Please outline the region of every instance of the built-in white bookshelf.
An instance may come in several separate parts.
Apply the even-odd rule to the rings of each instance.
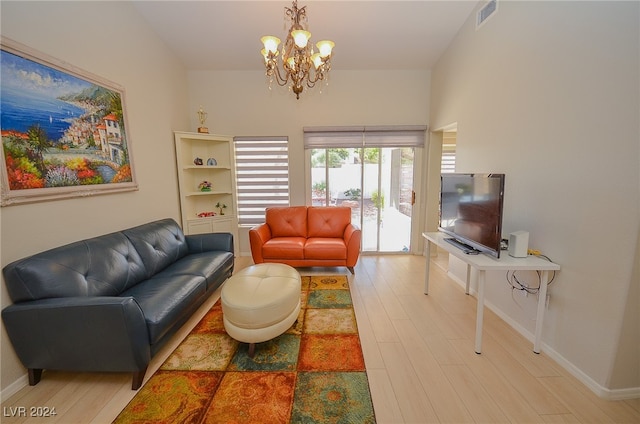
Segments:
[[[229,232],[233,234],[236,247],[238,243],[238,229],[233,138],[228,136],[187,132],[174,132],[175,139],[177,171],[179,186],[183,230],[185,234],[197,234],[215,232]],[[200,185],[204,182],[210,183],[210,189],[201,189]]]

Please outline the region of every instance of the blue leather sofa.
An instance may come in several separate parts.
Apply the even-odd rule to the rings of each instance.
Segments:
[[[185,236],[177,223],[171,219],[164,219],[121,231],[61,246],[11,263],[3,268],[4,279],[13,304],[2,310],[2,319],[17,355],[28,371],[30,386],[39,383],[43,369],[87,372],[133,372],[133,390],[140,388],[151,358],[203,303],[234,272],[233,236],[227,232]]]

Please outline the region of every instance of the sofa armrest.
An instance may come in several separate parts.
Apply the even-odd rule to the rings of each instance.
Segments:
[[[263,263],[264,259],[262,253],[262,248],[265,243],[272,238],[271,229],[267,223],[263,223],[250,229],[249,231],[249,235],[251,251],[253,260],[255,264]]]
[[[189,253],[200,253],[208,251],[227,251],[233,253],[234,251],[234,244],[233,235],[230,233],[208,233],[204,234],[185,235],[189,250]]]
[[[353,224],[349,224],[345,229],[344,233],[344,237],[345,243],[347,247],[347,257],[346,261],[347,267],[354,267],[356,264],[359,256],[361,244],[361,231],[358,226]]]
[[[137,302],[132,297],[71,297],[35,300],[11,305],[2,311],[2,317],[8,334],[19,359],[27,369],[56,369],[86,371],[113,372],[144,371],[148,365],[151,357],[148,333],[144,315]]]

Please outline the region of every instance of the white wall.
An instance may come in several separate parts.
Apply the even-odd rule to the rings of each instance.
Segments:
[[[627,294],[638,293],[637,269],[633,275],[640,221],[639,80],[639,2],[521,2],[501,1],[498,13],[476,32],[473,14],[432,72],[431,127],[458,122],[457,165],[458,172],[502,172],[506,173],[504,236],[517,229],[530,231],[530,247],[540,250],[563,267],[551,287],[551,298],[544,322],[543,341],[546,348],[593,389],[605,396],[617,396],[611,389],[631,388],[640,394],[640,348],[637,301],[627,303]],[[536,298],[517,296],[515,301],[502,273],[489,277],[486,294],[487,300],[517,326],[533,333]],[[521,275],[536,284],[536,275]]]
[[[128,118],[127,130],[140,190],[133,192],[4,207],[1,214],[1,265],[45,249],[164,217],[180,218],[172,130],[188,127],[186,71],[151,31],[129,2],[2,2],[0,6],[2,35],[122,86],[125,90],[125,107]],[[1,385],[4,395],[8,386],[22,383],[25,371],[16,357],[3,326],[1,337]],[[1,304],[3,308],[11,303],[3,281]]]
[[[198,126],[196,112],[201,104],[208,113],[207,125],[209,132],[237,136],[289,136],[291,205],[305,204],[306,177],[302,130],[304,126],[341,125],[365,125],[428,124],[430,87],[430,73],[425,71],[406,71],[396,72],[374,71],[335,71],[331,74],[329,86],[324,88],[321,94],[317,88],[302,93],[299,100],[285,88],[275,85],[270,92],[263,72],[189,71],[189,90],[192,115],[192,131]],[[239,245],[241,254],[250,254],[247,229],[241,229],[239,236]]]

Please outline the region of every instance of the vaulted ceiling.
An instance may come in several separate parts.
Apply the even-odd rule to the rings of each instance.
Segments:
[[[358,1],[311,1],[299,0],[298,7],[307,6],[308,25],[314,42],[328,38],[336,43],[332,64],[333,70],[388,70],[431,69],[478,4],[478,0]],[[284,7],[291,7],[291,1],[195,1],[191,0],[163,1],[133,0],[135,7],[158,35],[177,55],[189,70],[263,70],[263,60],[259,53],[262,46],[260,39],[262,35],[273,35],[285,40]]]

